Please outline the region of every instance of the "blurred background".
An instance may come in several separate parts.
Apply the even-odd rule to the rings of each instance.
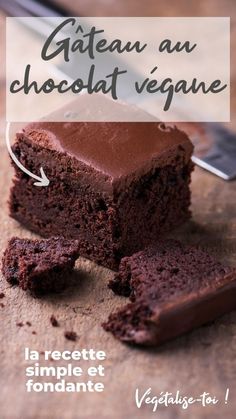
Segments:
[[[88,16],[182,16],[231,16],[231,85],[232,125],[236,128],[234,113],[234,108],[236,111],[236,71],[234,71],[236,60],[236,7],[235,0],[200,0],[196,1],[180,0],[170,0],[166,1],[150,0],[47,0],[38,1],[32,0],[0,0],[0,39],[1,45],[0,52],[1,56],[0,83],[1,117],[2,116],[4,104],[2,99],[4,96],[4,75],[5,71],[4,66],[4,23],[6,15],[13,16],[34,16],[40,15],[44,16],[57,14],[61,15]]]

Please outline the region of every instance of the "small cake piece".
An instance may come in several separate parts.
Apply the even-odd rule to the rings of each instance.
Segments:
[[[2,272],[7,281],[13,285],[18,285],[24,290],[29,290],[32,294],[37,295],[53,292],[57,292],[65,288],[68,283],[68,275],[70,275],[77,259],[79,255],[78,250],[78,241],[65,240],[64,238],[53,238],[46,240],[32,240],[13,237],[9,242],[2,259]]]
[[[107,322],[103,326],[107,331],[112,332],[114,336],[124,342],[143,345],[157,345],[210,321],[227,312],[236,308],[236,269],[224,266],[204,251],[190,246],[184,246],[177,241],[169,240],[123,259],[121,262],[119,272],[110,284],[111,288],[117,293],[124,295],[129,295],[132,302],[110,316]]]
[[[45,237],[56,236],[63,236],[68,239],[78,239],[80,244],[80,254],[112,269],[117,269],[121,258],[132,254],[156,241],[165,232],[180,224],[190,217],[190,192],[189,188],[190,176],[193,166],[191,159],[193,147],[185,133],[175,128],[168,127],[159,123],[116,123],[86,123],[82,122],[70,123],[41,122],[28,125],[17,137],[13,150],[19,161],[32,172],[39,175],[41,166],[50,182],[48,186],[40,187],[34,185],[35,180],[25,174],[14,165],[16,173],[10,199],[10,215],[30,229]]]

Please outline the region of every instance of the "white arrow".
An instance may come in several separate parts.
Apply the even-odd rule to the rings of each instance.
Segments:
[[[37,180],[38,181],[33,184],[36,186],[40,186],[40,187],[44,186],[48,186],[50,182],[41,166],[40,171],[41,177],[34,174],[25,168],[17,158],[14,154],[11,148],[10,141],[9,131],[10,129],[10,124],[8,121],[6,129],[6,144],[10,155],[15,164],[25,173],[31,177]]]

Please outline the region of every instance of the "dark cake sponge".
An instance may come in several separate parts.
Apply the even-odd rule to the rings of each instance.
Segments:
[[[108,331],[113,333],[116,338],[128,343],[146,345],[157,345],[212,320],[236,307],[236,270],[222,265],[206,252],[198,248],[183,245],[179,242],[172,240],[159,243],[156,247],[150,247],[129,257],[123,258],[120,265],[119,272],[109,284],[113,291],[122,295],[129,296],[132,302],[116,312],[110,315],[108,321],[102,325]]]
[[[46,240],[32,240],[13,237],[9,242],[2,259],[2,272],[7,281],[13,285],[18,285],[24,290],[29,290],[32,294],[37,295],[53,292],[57,292],[63,289],[66,285],[68,281],[68,276],[71,272],[79,255],[78,250],[78,242],[74,240],[66,240],[63,238],[53,238]]]
[[[47,187],[35,187],[34,180],[21,171],[14,163],[15,173],[9,204],[11,216],[26,227],[43,237],[62,236],[66,238],[80,240],[80,255],[116,271],[122,257],[131,255],[154,243],[164,234],[187,220],[190,216],[190,179],[193,166],[191,159],[193,147],[186,134],[174,127],[170,127],[160,123],[96,122],[92,123],[82,122],[63,123],[59,122],[38,122],[27,126],[17,134],[15,143],[12,148],[19,161],[34,173],[40,173],[40,168],[43,168],[50,182]]]

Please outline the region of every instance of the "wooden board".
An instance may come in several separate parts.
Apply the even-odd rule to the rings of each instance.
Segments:
[[[114,308],[126,302],[123,298],[115,297],[106,285],[113,273],[81,258],[78,262],[74,284],[63,294],[35,300],[17,288],[12,288],[0,277],[0,292],[4,292],[5,296],[0,302],[4,304],[0,309],[1,326],[0,331],[1,340],[0,355],[0,419],[68,419],[101,418],[128,419],[160,417],[164,419],[181,418],[201,419],[212,418],[218,419],[235,417],[236,405],[235,393],[236,377],[236,312],[227,315],[213,323],[175,340],[157,349],[145,350],[130,348],[118,342],[110,335],[104,332],[100,325]],[[196,167],[192,182],[192,205],[193,217],[191,221],[172,235],[191,243],[201,244],[222,260],[235,265],[236,247],[236,183],[227,183]],[[104,363],[106,374],[103,380],[106,390],[102,393],[53,393],[26,393],[24,371],[26,364],[24,360],[24,350],[25,346],[39,351],[90,348],[107,351],[107,358]],[[152,413],[150,405],[138,410],[134,400],[135,389],[139,387],[141,392],[150,387],[157,396],[162,391],[175,392],[179,390],[184,394],[196,396],[206,391],[220,399],[216,406],[206,408],[196,405],[185,411],[178,406],[166,408],[161,407],[159,413]],[[8,217],[7,201],[11,182],[12,172],[4,143],[4,114],[1,107],[0,183],[1,181],[0,248],[2,253],[9,238],[15,235],[22,237],[32,237],[30,233]],[[200,1],[193,11],[196,15],[206,13],[227,15],[234,1],[222,2]],[[69,342],[64,337],[64,330],[74,330],[79,336],[78,342]],[[78,15],[80,12],[79,3],[83,5],[84,14],[90,14],[89,7],[92,2],[78,2]],[[51,314],[55,315],[60,323],[60,328],[53,328],[50,323]],[[152,1],[149,9],[151,14],[158,14],[157,2]],[[0,82],[1,104],[4,98],[3,72]],[[133,1],[126,1],[128,11],[132,16]],[[224,402],[226,388],[229,388],[229,400],[227,406]],[[108,2],[97,1],[96,4],[105,5],[111,10]],[[182,14],[177,12],[173,4],[172,14]],[[18,322],[24,322],[24,327],[16,326]],[[30,321],[32,326],[25,325],[25,321]],[[189,2],[185,2],[186,10],[190,10],[188,6]],[[56,364],[63,365],[63,361]],[[209,7],[207,13],[206,3]]]

